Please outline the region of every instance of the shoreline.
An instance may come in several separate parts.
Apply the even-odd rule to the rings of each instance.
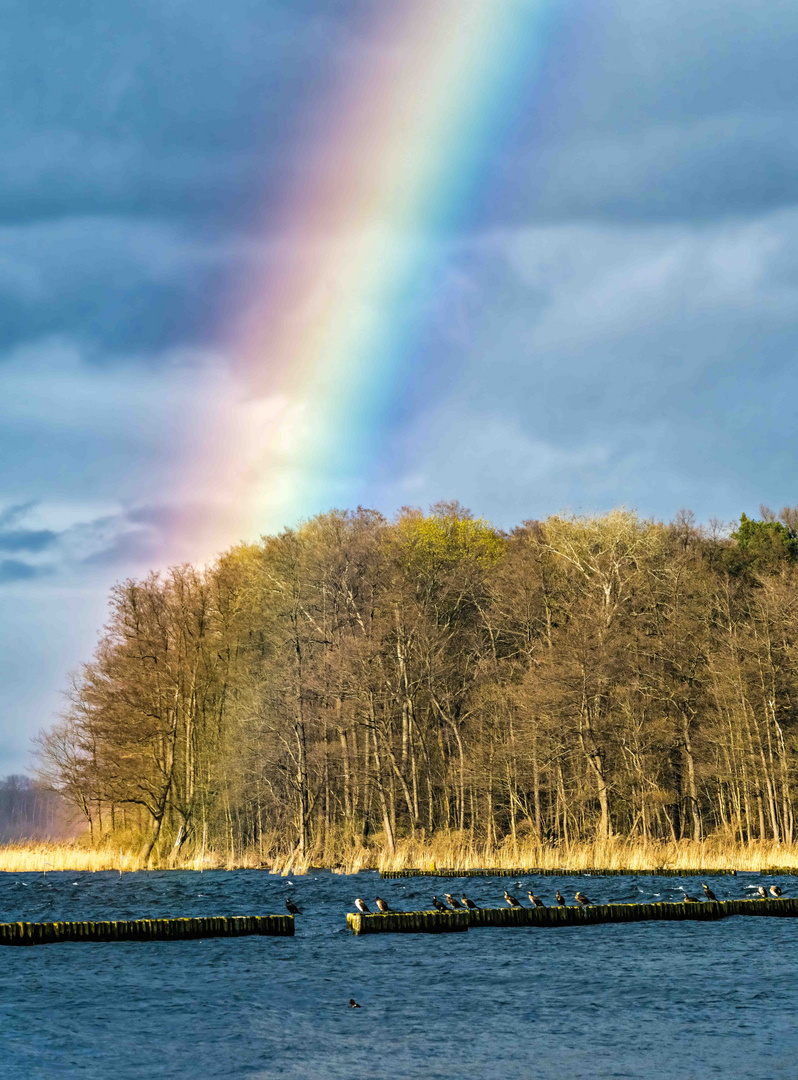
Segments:
[[[708,874],[718,871],[798,873],[798,845],[761,841],[740,844],[718,836],[702,842],[686,841],[667,843],[621,839],[555,846],[536,843],[505,844],[497,846],[465,842],[460,838],[443,836],[427,841],[401,840],[393,852],[380,847],[354,847],[339,851],[313,851],[306,855],[254,851],[231,853],[211,851],[170,854],[145,861],[138,850],[106,844],[95,848],[77,843],[22,842],[0,845],[0,872],[13,872],[102,871],[132,872],[143,870],[255,870],[286,876],[325,870],[350,875],[362,870],[466,873],[478,871],[517,872],[610,872],[651,873],[662,869],[670,874],[695,870]]]

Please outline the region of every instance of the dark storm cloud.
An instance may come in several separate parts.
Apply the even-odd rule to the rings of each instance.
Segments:
[[[488,188],[480,212],[499,222],[585,219],[690,221],[769,211],[794,203],[798,173],[798,9],[782,0],[755,5],[734,0],[662,3],[619,0],[607,5],[585,5],[578,16],[568,10],[554,23],[540,78],[535,68],[519,106],[513,136],[497,168],[498,185]]]
[[[221,10],[209,0],[77,5],[12,4],[0,53],[0,89],[7,105],[0,120],[0,137],[6,149],[0,180],[0,239],[6,258],[0,258],[0,351],[50,335],[80,340],[86,360],[100,362],[218,340],[250,277],[248,257],[231,253],[244,236],[269,230],[269,212],[281,191],[301,185],[315,164],[300,148],[311,136],[306,120],[323,118],[332,81],[342,72],[356,72],[380,8],[376,3],[233,0]],[[781,0],[753,6],[736,1],[659,4],[618,0],[609,5],[556,5],[540,68],[530,57],[530,79],[519,91],[503,148],[490,163],[467,224],[471,228],[593,220],[621,222],[703,221],[765,213],[793,202],[798,184],[798,14]]]
[[[3,53],[4,145],[11,147],[0,181],[0,214],[8,223],[67,214],[107,212],[223,218],[237,215],[249,199],[259,199],[287,139],[293,134],[297,110],[313,83],[318,83],[335,64],[337,38],[346,31],[346,4],[229,2],[221,8],[209,0],[104,4],[56,5],[41,2],[12,4],[6,14]]]

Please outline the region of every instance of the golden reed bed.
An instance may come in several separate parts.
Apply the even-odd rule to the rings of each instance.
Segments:
[[[426,841],[401,840],[394,852],[378,847],[351,847],[342,851],[312,851],[304,856],[258,852],[187,852],[153,859],[147,864],[138,851],[107,844],[93,849],[84,843],[23,843],[0,846],[0,872],[101,871],[132,871],[150,868],[190,870],[260,868],[279,874],[303,874],[315,867],[326,867],[340,873],[353,873],[365,869],[393,870],[442,868],[461,869],[536,867],[547,869],[676,869],[713,868],[757,871],[769,867],[798,867],[798,845],[755,842],[743,845],[718,837],[699,843],[684,840],[678,844],[619,839],[553,847],[531,842],[495,847],[472,843],[455,836],[438,836]]]

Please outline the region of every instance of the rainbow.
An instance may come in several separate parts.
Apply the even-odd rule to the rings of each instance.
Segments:
[[[223,532],[252,537],[340,502],[341,480],[354,484],[385,451],[386,432],[403,396],[413,348],[428,316],[429,296],[443,265],[448,237],[464,227],[495,170],[519,111],[535,107],[533,88],[553,22],[554,0],[392,0],[376,5],[378,14],[360,27],[356,62],[333,88],[325,87],[298,122],[295,142],[286,190],[265,210],[257,227],[267,238],[266,271],[248,295],[256,297],[230,328],[229,349],[236,377],[213,388],[214,410],[203,417],[202,450],[197,452],[191,483],[208,493]]]

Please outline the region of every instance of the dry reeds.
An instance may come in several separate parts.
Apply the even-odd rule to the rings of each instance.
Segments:
[[[772,866],[798,868],[798,845],[756,842],[745,845],[731,843],[725,838],[710,838],[703,842],[685,841],[670,843],[622,838],[569,845],[550,846],[533,841],[495,847],[471,842],[457,837],[441,837],[422,843],[406,840],[399,843],[394,853],[381,852],[378,861],[379,870],[401,870],[413,867],[459,869],[538,867],[542,869],[579,869],[631,870],[712,868],[743,871],[755,871]]]
[[[700,843],[686,840],[674,843],[622,838],[568,845],[551,846],[531,840],[493,846],[473,841],[465,834],[439,834],[427,840],[400,839],[393,852],[386,847],[349,844],[338,850],[314,850],[304,853],[255,850],[217,852],[211,849],[171,851],[161,858],[157,851],[148,863],[136,849],[108,844],[92,848],[84,842],[58,844],[41,842],[0,846],[0,872],[90,871],[115,870],[120,872],[159,868],[187,869],[191,870],[257,868],[283,875],[302,875],[316,867],[325,867],[342,874],[354,874],[361,870],[451,869],[458,870],[530,868],[584,870],[596,869],[645,871],[660,868],[674,870],[706,869],[756,871],[776,867],[798,870],[798,846],[768,842],[753,842],[743,846],[718,835]]]

